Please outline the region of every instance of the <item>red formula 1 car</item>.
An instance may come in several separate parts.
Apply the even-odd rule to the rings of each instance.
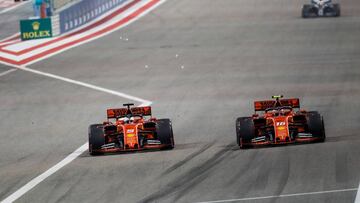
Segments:
[[[271,145],[278,145],[295,143],[322,142],[325,140],[325,131],[323,117],[316,111],[307,111],[303,110],[293,111],[300,108],[300,102],[298,98],[286,99],[282,99],[282,95],[271,97],[276,100],[254,101],[255,113],[252,117],[241,117],[237,118],[236,123],[237,142],[240,148],[244,148],[256,146]],[[256,113],[259,111],[264,112],[260,115]]]
[[[94,124],[89,126],[89,152],[92,156],[109,152],[138,151],[148,149],[174,149],[174,141],[171,119],[157,119],[151,116],[151,106],[143,107],[130,107],[134,104],[123,104],[127,108],[109,109],[107,111],[107,121],[103,122],[103,124]]]

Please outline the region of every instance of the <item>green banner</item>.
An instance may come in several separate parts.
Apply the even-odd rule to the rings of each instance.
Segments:
[[[49,18],[42,18],[44,19],[25,20],[21,20],[20,23],[21,38],[24,42],[24,40],[28,40],[46,38],[52,37],[52,32],[51,19]]]

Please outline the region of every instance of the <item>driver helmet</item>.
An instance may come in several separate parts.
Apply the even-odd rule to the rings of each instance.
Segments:
[[[290,110],[289,112],[289,109],[281,109],[280,112],[281,115],[285,115],[289,114]]]
[[[276,109],[272,109],[274,110],[271,110],[272,115],[274,116],[278,116],[279,115],[279,111]]]
[[[125,123],[129,123],[130,119],[126,117],[122,117],[124,118],[118,119],[122,122]]]

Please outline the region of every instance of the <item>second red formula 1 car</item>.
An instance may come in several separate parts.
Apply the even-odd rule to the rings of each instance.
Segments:
[[[174,138],[170,119],[157,119],[151,116],[151,106],[143,107],[130,107],[134,104],[123,104],[127,108],[109,109],[107,111],[107,120],[101,124],[94,124],[89,126],[89,152],[92,156],[109,152],[138,151],[148,149],[174,149]]]
[[[236,123],[237,144],[242,148],[267,145],[276,145],[296,143],[315,142],[323,142],[325,139],[325,131],[323,117],[317,111],[293,110],[300,108],[300,102],[298,98],[286,99],[282,99],[282,95],[271,97],[275,100],[254,101],[255,113],[252,117],[241,117],[237,118]],[[257,114],[262,111],[261,115]]]

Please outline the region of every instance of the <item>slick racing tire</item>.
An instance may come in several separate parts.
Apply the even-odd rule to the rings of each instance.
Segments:
[[[166,146],[163,148],[161,149],[168,150],[173,149],[175,145],[174,140],[173,132],[172,128],[172,124],[170,119],[159,119],[156,123],[156,128],[157,136],[160,142]]]
[[[324,16],[331,17],[338,17],[340,14],[340,9],[339,4],[333,4],[333,5],[325,7],[324,10]]]
[[[235,125],[236,127],[236,135],[237,145],[241,146],[240,145],[240,122],[242,118],[237,118],[236,121]]]
[[[309,16],[309,5],[304,5],[302,9],[302,18],[308,18]]]
[[[101,145],[102,147],[105,143],[105,139],[103,129],[103,125],[101,124],[94,124],[89,126],[89,153],[92,155],[99,155],[103,153],[95,151],[101,149]]]
[[[255,138],[255,130],[254,123],[252,117],[241,117],[237,119],[236,124],[236,128],[238,143],[241,149],[247,148],[251,142],[252,139]]]
[[[319,138],[320,143],[321,142],[324,142],[326,137],[325,132],[325,130],[323,118],[318,112],[314,111],[310,112],[309,112],[307,116],[307,124],[309,132],[315,137]]]
[[[333,8],[335,13],[335,17],[339,17],[341,14],[340,5],[338,4],[333,4]]]
[[[305,18],[310,18],[317,17],[318,13],[318,12],[317,8],[309,4],[305,4],[304,6],[303,4],[302,13],[302,17]]]

